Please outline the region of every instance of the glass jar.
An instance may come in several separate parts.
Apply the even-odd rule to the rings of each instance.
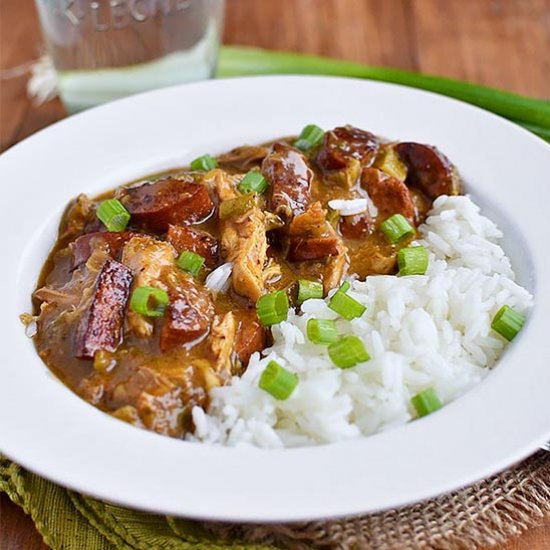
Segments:
[[[223,16],[224,0],[36,0],[46,45],[56,67],[60,95],[68,111],[72,113],[101,103],[146,90],[213,77],[216,67]]]

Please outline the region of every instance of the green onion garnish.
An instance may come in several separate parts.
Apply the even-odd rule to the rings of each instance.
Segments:
[[[279,400],[286,400],[292,394],[298,383],[298,376],[294,373],[290,372],[275,361],[270,361],[269,363],[260,376],[259,387],[267,392],[275,398]]]
[[[491,328],[497,332],[509,341],[512,341],[522,328],[525,322],[525,316],[515,310],[508,305],[504,305],[498,311],[492,321]]]
[[[142,286],[135,289],[132,294],[130,302],[130,309],[136,313],[149,317],[158,317],[162,316],[169,302],[169,298],[167,292],[161,289],[146,286]]]
[[[324,135],[324,131],[319,127],[313,124],[311,124],[304,127],[294,145],[297,148],[303,151],[306,151],[318,145],[322,140]]]
[[[323,298],[323,286],[320,282],[301,279],[298,282],[298,293],[297,302],[299,306],[305,301],[309,299],[319,298]]]
[[[285,291],[275,291],[260,297],[256,304],[257,313],[260,323],[264,326],[270,326],[286,320],[288,315],[289,301]]]
[[[126,228],[131,217],[130,213],[128,211],[118,199],[109,199],[100,203],[97,209],[96,214],[97,216],[110,232],[121,232]]]
[[[233,217],[237,217],[242,215],[254,207],[256,203],[256,195],[253,193],[240,196],[233,199],[229,199],[222,202],[219,207],[219,217],[223,220]]]
[[[213,169],[217,167],[217,162],[210,154],[206,154],[193,160],[190,164],[191,169],[195,171],[208,171]]]
[[[383,222],[380,227],[382,231],[393,244],[394,244],[408,236],[414,235],[415,231],[405,217],[400,214],[394,214]]]
[[[428,253],[424,246],[414,246],[400,249],[397,254],[399,270],[399,274],[404,276],[409,275],[421,275],[425,274],[428,266]]]
[[[328,353],[330,358],[335,365],[342,369],[352,367],[358,364],[369,360],[370,356],[366,350],[362,341],[356,336],[351,335],[342,338],[338,341],[329,345],[328,348]]]
[[[239,191],[246,194],[254,192],[260,194],[264,193],[268,187],[268,183],[264,176],[260,172],[256,171],[249,171],[243,178],[240,182],[238,186]]]
[[[351,285],[349,281],[344,281],[339,288],[338,291],[346,293],[351,287]]]
[[[442,407],[442,403],[433,388],[429,388],[412,397],[411,402],[419,416],[422,417],[434,412]]]
[[[335,321],[332,320],[318,319],[313,318],[308,320],[306,328],[308,339],[315,344],[330,344],[338,341],[339,339]]]
[[[359,317],[366,311],[366,307],[353,298],[346,294],[350,287],[350,282],[345,281],[328,302],[328,307],[337,313],[342,317],[349,320]]]
[[[184,251],[179,257],[176,262],[177,266],[188,273],[194,276],[198,275],[205,261],[205,258],[191,251]]]

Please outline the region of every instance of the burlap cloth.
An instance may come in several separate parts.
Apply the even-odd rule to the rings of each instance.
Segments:
[[[379,550],[410,549],[472,549],[494,545],[519,534],[529,527],[539,524],[550,511],[550,454],[542,451],[505,472],[454,493],[423,503],[400,509],[359,517],[341,520],[295,524],[259,525],[204,523],[138,512],[112,505],[66,490],[27,471],[0,456],[0,491],[6,492],[12,500],[30,514],[47,544],[55,550],[92,550],[137,549],[141,550],[226,549],[243,550],[285,548],[298,549],[374,549]]]

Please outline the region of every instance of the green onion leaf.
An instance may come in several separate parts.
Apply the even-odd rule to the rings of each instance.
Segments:
[[[294,145],[297,148],[303,151],[306,151],[318,145],[322,140],[324,135],[324,131],[319,127],[313,124],[311,124],[304,127]]]
[[[369,360],[370,356],[366,350],[362,341],[356,336],[350,335],[343,338],[336,342],[329,345],[328,350],[329,357],[336,366],[343,369],[352,367],[358,364]]]
[[[284,291],[276,291],[260,297],[256,304],[257,313],[260,323],[264,326],[270,326],[286,320],[288,315],[289,303],[288,297]]]
[[[383,222],[380,227],[383,233],[384,233],[391,243],[395,244],[404,238],[415,234],[415,230],[410,224],[405,217],[400,214],[394,214]]]
[[[118,199],[109,199],[100,203],[97,209],[96,214],[97,216],[110,232],[121,232],[126,228],[130,220],[131,216],[128,211]]]
[[[425,274],[428,267],[428,253],[424,246],[414,246],[400,249],[398,252],[398,258],[399,274],[403,276],[410,275],[421,275]]]
[[[422,417],[432,413],[439,409],[443,406],[441,401],[437,395],[433,388],[429,388],[412,397],[411,402],[419,416]]]
[[[344,281],[339,288],[338,291],[345,293],[351,288],[351,285],[349,281]]]
[[[149,317],[158,317],[162,316],[169,302],[169,298],[167,292],[161,289],[146,286],[142,286],[135,289],[132,294],[130,302],[130,309],[136,313]]]
[[[208,171],[213,169],[217,167],[217,161],[213,157],[208,154],[206,154],[193,160],[190,164],[191,169],[195,171]]]
[[[515,310],[507,305],[503,305],[496,314],[491,324],[492,329],[497,332],[509,341],[512,341],[522,328],[525,322],[525,316]]]
[[[276,51],[240,46],[222,46],[220,53],[217,77],[229,77],[264,74],[316,74],[362,78],[395,83],[427,90],[459,99],[468,102],[525,125],[532,125],[544,129],[550,128],[550,111],[547,99],[537,99],[463,81],[389,67],[372,66],[350,61],[292,52]]]
[[[253,192],[249,194],[240,196],[233,199],[229,199],[222,202],[219,207],[219,215],[220,219],[224,220],[229,218],[241,216],[254,207],[256,203],[256,196]]]
[[[286,400],[292,394],[298,383],[298,376],[283,367],[275,361],[270,361],[269,363],[260,376],[259,387],[274,397],[279,400]]]
[[[350,286],[349,282],[345,281],[342,285],[331,298],[327,306],[345,319],[350,320],[361,316],[366,311],[366,307],[353,298],[347,295],[346,293]]]
[[[319,298],[323,298],[323,287],[322,283],[315,281],[300,279],[298,282],[298,293],[297,302],[299,306],[305,301],[309,299]]]
[[[308,339],[315,344],[330,344],[338,341],[339,339],[335,321],[332,320],[318,319],[313,318],[308,320],[306,328]]]
[[[254,192],[260,194],[264,193],[267,189],[269,185],[267,181],[261,173],[257,171],[249,171],[243,178],[240,182],[238,186],[239,191],[246,194]]]
[[[205,261],[205,258],[191,251],[184,251],[179,257],[176,262],[177,266],[193,276],[197,276],[201,269]]]

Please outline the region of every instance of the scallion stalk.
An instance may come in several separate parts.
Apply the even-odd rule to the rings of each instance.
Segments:
[[[217,77],[228,77],[265,74],[304,74],[354,77],[399,84],[435,92],[473,104],[510,119],[523,125],[536,126],[540,133],[534,131],[546,139],[546,132],[550,132],[550,101],[522,96],[517,94],[471,83],[438,76],[422,74],[394,68],[371,66],[354,62],[292,52],[275,51],[239,46],[223,46],[221,50]]]
[[[298,383],[298,376],[285,368],[275,361],[270,361],[269,363],[260,376],[259,387],[270,394],[276,399],[281,400],[286,400],[292,394]]]
[[[310,341],[316,344],[330,344],[338,341],[339,337],[335,321],[331,320],[312,318],[308,320],[306,327],[307,336]]]

